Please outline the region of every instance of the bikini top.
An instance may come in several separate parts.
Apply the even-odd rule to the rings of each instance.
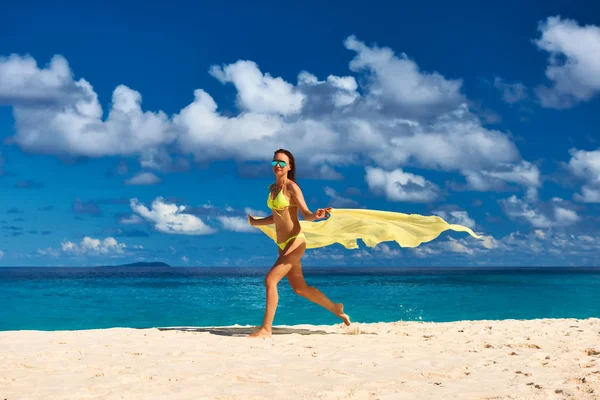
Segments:
[[[284,182],[281,189],[277,195],[273,200],[271,197],[271,191],[269,191],[267,202],[267,206],[271,209],[277,211],[281,211],[291,205],[283,193],[283,187],[285,186],[285,182]],[[279,213],[276,214],[280,215]]]

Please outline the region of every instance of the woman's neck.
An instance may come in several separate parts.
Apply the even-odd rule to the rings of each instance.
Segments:
[[[287,175],[283,175],[285,176],[277,176],[276,179],[276,184],[277,186],[281,186],[287,179]]]

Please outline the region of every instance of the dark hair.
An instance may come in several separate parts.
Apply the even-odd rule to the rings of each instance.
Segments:
[[[296,168],[295,161],[294,157],[290,151],[283,149],[279,149],[274,152],[274,156],[279,153],[285,154],[288,158],[289,159],[290,169],[288,172],[288,179],[295,182],[295,174]]]

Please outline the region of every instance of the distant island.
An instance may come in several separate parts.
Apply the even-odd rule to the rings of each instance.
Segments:
[[[102,267],[171,267],[171,266],[163,262],[135,262],[137,263],[132,263],[119,265],[111,266],[99,266]]]

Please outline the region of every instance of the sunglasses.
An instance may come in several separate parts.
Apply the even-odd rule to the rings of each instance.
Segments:
[[[285,168],[287,164],[285,161],[277,160],[273,160],[272,162],[272,166],[275,167],[279,164],[281,168]]]

